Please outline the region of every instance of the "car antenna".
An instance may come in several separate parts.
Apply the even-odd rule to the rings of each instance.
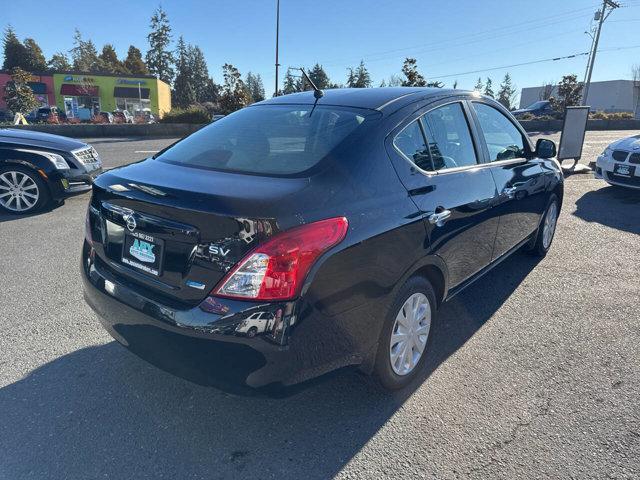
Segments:
[[[316,86],[314,82],[313,82],[305,71],[304,68],[300,67],[299,66],[298,70],[300,70],[302,74],[307,81],[313,89],[314,91],[314,96],[317,100],[321,98],[324,94],[324,92]]]

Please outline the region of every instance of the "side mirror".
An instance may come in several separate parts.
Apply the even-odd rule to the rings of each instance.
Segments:
[[[536,144],[535,155],[539,158],[547,159],[552,158],[556,156],[557,152],[556,146],[554,142],[548,139],[538,139]]]

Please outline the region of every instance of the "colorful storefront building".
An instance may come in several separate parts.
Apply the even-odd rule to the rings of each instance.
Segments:
[[[149,111],[156,116],[161,117],[171,109],[171,95],[169,85],[152,76],[117,76],[105,74],[91,74],[72,72],[54,72],[32,74],[32,80],[29,84],[42,106],[56,105],[60,110],[65,111],[69,118],[93,115],[101,111],[127,110],[133,114]],[[4,85],[11,79],[10,72],[0,70],[0,92],[4,92]],[[0,109],[5,109],[6,105],[0,94]]]

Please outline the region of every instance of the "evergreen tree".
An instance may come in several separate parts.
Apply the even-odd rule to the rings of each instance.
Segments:
[[[173,55],[170,50],[171,36],[171,29],[167,15],[160,6],[152,16],[150,25],[151,31],[147,37],[150,47],[146,54],[146,65],[151,74],[155,75],[161,80],[169,84],[172,82],[174,75],[173,65],[174,61]]]
[[[554,110],[564,112],[565,108],[569,106],[578,106],[581,102],[583,85],[577,81],[577,77],[574,73],[570,75],[565,75],[557,86],[558,98],[552,96],[549,99]]]
[[[372,83],[370,75],[364,64],[364,63],[361,59],[359,66],[354,69],[352,68],[349,69],[349,73],[347,81],[347,87],[352,88],[367,88],[371,87]]]
[[[219,111],[219,104],[221,92],[221,88],[212,78],[208,78],[205,87],[203,91],[202,103],[212,103],[215,111]]]
[[[497,98],[498,102],[502,104],[505,108],[510,109],[514,108],[514,103],[516,92],[515,86],[512,83],[509,73],[506,73],[502,83],[501,84],[499,89]]]
[[[5,85],[4,98],[8,109],[16,113],[20,113],[25,114],[36,108],[39,104],[28,84],[31,79],[31,74],[18,67],[12,68],[11,80]]]
[[[107,44],[103,46],[102,52],[99,57],[101,71],[105,73],[120,74],[126,74],[129,72],[124,65],[117,57],[117,55],[113,45]]]
[[[25,67],[24,61],[27,56],[27,49],[19,40],[12,26],[8,25],[5,30],[3,40],[4,60],[2,69],[6,70],[10,70],[16,67],[22,68]]]
[[[326,72],[320,64],[316,63],[308,72],[309,77],[319,89],[324,89],[331,88],[331,83],[329,78]],[[309,89],[309,87],[305,89]]]
[[[197,102],[204,102],[205,91],[209,77],[208,68],[202,50],[197,46],[193,46],[189,45],[187,49],[188,59],[192,85],[195,93]]]
[[[482,92],[484,87],[483,82],[482,84],[482,79],[479,77],[475,86],[474,85],[474,90],[478,92]]]
[[[246,88],[242,80],[241,75],[237,68],[230,64],[224,64],[223,71],[224,83],[222,87],[222,92],[220,100],[220,108],[223,114],[229,114],[246,106],[250,103],[250,99],[247,93]]]
[[[141,51],[137,48],[135,46],[131,45],[128,50],[127,56],[124,62],[124,66],[127,70],[129,72],[134,75],[148,75],[149,73],[146,65],[143,61]]]
[[[495,97],[492,87],[492,80],[488,77],[487,76],[486,83],[484,89],[484,95],[493,98]]]
[[[288,68],[284,78],[284,82],[282,92],[284,94],[289,94],[301,91],[302,90],[301,83],[300,79],[293,75],[290,68]]]
[[[424,87],[427,83],[424,77],[418,72],[417,67],[417,62],[415,58],[409,58],[407,57],[403,63],[402,72],[405,77],[401,84],[403,86],[413,86]]]
[[[190,48],[185,42],[181,35],[178,41],[176,53],[176,61],[177,74],[175,80],[172,97],[173,106],[181,108],[186,108],[196,103],[197,99],[196,91],[194,87],[193,78],[193,73],[191,69],[192,63],[190,57]]]
[[[47,62],[42,50],[33,38],[26,38],[24,41],[24,46],[26,50],[26,55],[24,59],[26,70],[32,72],[42,72],[47,70]]]
[[[49,69],[55,71],[68,71],[72,69],[72,66],[69,61],[66,55],[62,52],[56,52],[51,58],[48,63]]]
[[[99,72],[100,68],[100,64],[95,46],[91,40],[84,41],[81,32],[77,29],[75,29],[74,38],[74,46],[70,51],[73,62],[73,69],[82,72]]]
[[[257,102],[261,101],[265,99],[265,92],[262,80],[260,74],[253,74],[252,72],[248,72],[245,78],[245,82],[248,94],[252,102]]]

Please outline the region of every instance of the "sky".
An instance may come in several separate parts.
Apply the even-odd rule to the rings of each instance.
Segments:
[[[574,73],[583,78],[588,58],[584,55],[569,59],[514,66],[518,64],[588,52],[592,40],[585,32],[592,26],[593,14],[601,4],[598,0],[452,0],[315,0],[280,0],[280,46],[281,80],[288,66],[311,66],[317,62],[324,66],[332,81],[344,84],[348,70],[363,59],[376,85],[393,74],[399,74],[405,56],[416,57],[420,73],[431,80],[440,80],[450,87],[456,79],[460,88],[473,88],[478,77],[492,77],[495,91],[507,71],[519,89],[558,81],[563,74]],[[247,71],[261,74],[268,94],[274,91],[275,11],[276,0],[165,0],[160,3],[167,13],[173,30],[174,40],[181,34],[188,43],[200,46],[205,55],[211,76],[218,82],[222,81],[221,65],[232,62],[244,75]],[[100,48],[106,43],[112,43],[123,59],[130,43],[146,52],[150,17],[159,4],[158,0],[94,0],[83,2],[64,0],[49,2],[34,0],[0,0],[0,28],[11,24],[20,38],[34,37],[48,58],[55,52],[70,50],[75,27]],[[620,0],[621,8],[615,10],[604,24],[593,76],[593,81],[631,78],[631,66],[640,63],[640,0]]]

